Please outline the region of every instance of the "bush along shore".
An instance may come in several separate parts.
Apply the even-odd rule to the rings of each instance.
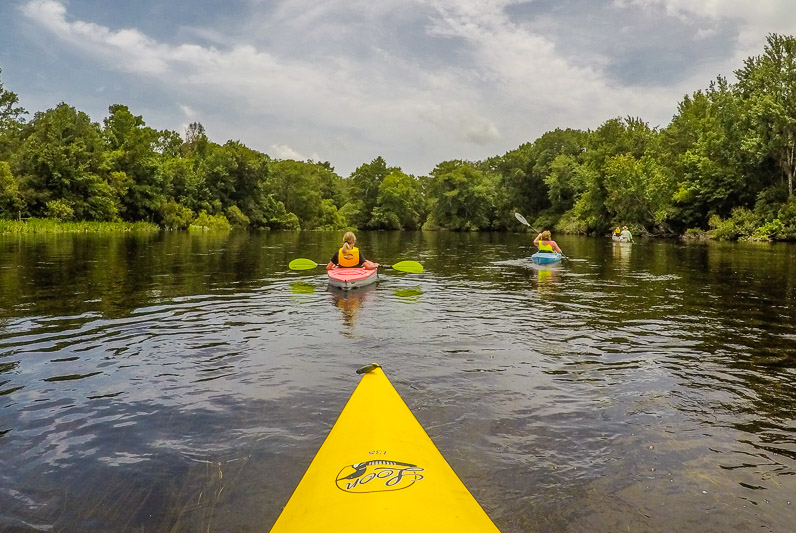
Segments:
[[[0,234],[44,234],[67,233],[95,233],[126,232],[147,233],[160,231],[160,226],[147,222],[109,222],[81,221],[67,222],[54,219],[45,219],[31,218],[23,220],[0,220]]]

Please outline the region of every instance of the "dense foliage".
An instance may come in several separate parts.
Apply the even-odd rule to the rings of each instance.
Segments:
[[[610,118],[594,131],[557,129],[500,156],[477,162],[442,161],[425,177],[410,176],[378,157],[343,178],[326,162],[275,160],[234,140],[222,145],[211,142],[201,124],[195,122],[183,134],[154,130],[124,105],[112,105],[102,125],[65,103],[26,119],[27,112],[18,105],[18,96],[0,86],[0,219],[52,218],[64,221],[151,222],[170,229],[242,227],[280,229],[332,229],[350,227],[369,229],[446,229],[459,231],[520,229],[512,213],[521,212],[537,226],[568,232],[603,233],[618,225],[627,225],[638,233],[760,240],[796,240],[796,200],[793,193],[796,143],[796,38],[771,34],[761,56],[748,58],[737,72],[735,85],[720,76],[703,90],[684,96],[669,126],[652,128],[639,117]]]

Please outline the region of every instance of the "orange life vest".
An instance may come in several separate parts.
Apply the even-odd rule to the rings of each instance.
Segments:
[[[341,267],[358,267],[360,260],[360,256],[359,251],[357,247],[352,247],[348,252],[344,252],[342,248],[338,250],[338,265]]]

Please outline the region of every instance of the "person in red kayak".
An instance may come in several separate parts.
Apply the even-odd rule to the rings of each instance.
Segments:
[[[376,269],[379,265],[366,259],[355,245],[356,243],[356,235],[352,232],[347,232],[344,236],[342,246],[332,257],[327,266],[327,270],[340,267],[349,268],[362,267],[368,269]]]
[[[560,254],[564,254],[563,253],[555,241],[551,240],[551,235],[550,231],[546,230],[537,235],[533,242],[534,245],[537,246],[539,252],[546,253],[551,253],[556,252]]]

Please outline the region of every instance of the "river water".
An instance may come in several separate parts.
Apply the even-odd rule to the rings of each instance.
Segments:
[[[422,275],[384,270],[377,285],[346,295],[327,289],[323,268],[293,273],[286,264],[298,256],[325,263],[339,244],[341,233],[274,233],[0,236],[0,531],[135,532],[186,531],[240,532],[269,530],[359,380],[353,371],[363,363],[378,362],[454,469],[502,532],[614,532],[619,531],[792,532],[796,515],[796,245],[691,243],[645,240],[629,245],[598,238],[560,236],[557,240],[569,258],[558,267],[532,266],[529,234],[361,232],[358,242],[367,257],[387,265],[409,258],[426,266]]]

